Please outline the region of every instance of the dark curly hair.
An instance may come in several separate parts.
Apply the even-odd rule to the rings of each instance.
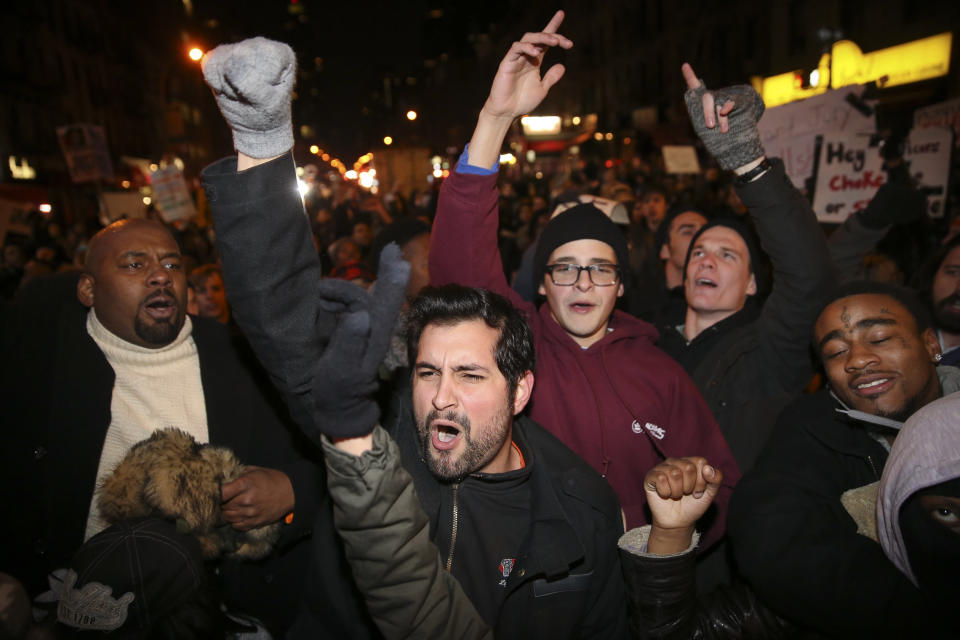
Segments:
[[[421,335],[428,325],[448,326],[471,320],[483,320],[486,325],[499,331],[494,355],[498,368],[506,379],[512,397],[518,383],[527,371],[532,371],[535,366],[535,356],[532,332],[524,319],[508,300],[502,296],[484,289],[453,284],[437,287],[426,287],[412,303],[405,317],[406,336],[410,369],[414,369]]]

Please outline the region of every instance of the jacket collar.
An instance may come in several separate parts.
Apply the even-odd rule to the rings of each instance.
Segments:
[[[831,390],[830,394],[839,406],[836,411],[847,416],[852,420],[869,425],[879,426],[899,431],[904,426],[903,422],[851,409]],[[941,397],[960,390],[960,369],[950,366],[936,366],[937,373],[941,388]]]

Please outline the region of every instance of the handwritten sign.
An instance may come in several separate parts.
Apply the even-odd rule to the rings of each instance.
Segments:
[[[849,135],[845,136],[825,136],[821,146],[813,207],[820,222],[841,223],[851,214],[864,208],[887,178],[878,147],[870,145],[870,135]],[[927,215],[936,218],[944,215],[949,177],[953,132],[946,128],[929,128],[911,131],[904,143],[903,159],[908,165],[910,174],[927,197]]]
[[[951,159],[951,151],[953,144],[953,130],[943,127],[912,130],[905,144],[904,159],[909,165],[909,172],[927,197],[927,215],[932,218],[941,218],[945,211]]]
[[[760,121],[758,127],[766,155],[781,158],[784,162],[787,175],[796,187],[802,189],[813,174],[816,140],[817,135],[851,134],[875,131],[875,119],[872,112],[868,115],[855,108],[848,99],[851,94],[857,102],[866,87],[852,86],[840,90],[832,91],[800,101],[767,109]]]
[[[951,127],[955,133],[955,143],[960,145],[960,97],[915,110],[914,115],[914,130],[923,129],[931,127]]]
[[[878,148],[870,145],[870,135],[850,135],[825,136],[821,146],[813,207],[819,221],[829,223],[842,223],[849,215],[866,207],[886,178]]]

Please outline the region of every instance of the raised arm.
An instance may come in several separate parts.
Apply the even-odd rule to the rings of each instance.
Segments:
[[[554,64],[541,78],[541,67],[546,50],[555,45],[568,50],[574,45],[568,38],[556,33],[564,17],[563,11],[558,11],[542,32],[526,33],[520,41],[514,42],[499,66],[488,97],[480,113],[476,127],[470,142],[470,164],[479,167],[487,167],[497,161],[502,143],[513,121],[536,108],[546,96],[550,89],[566,72],[562,64]]]
[[[486,288],[508,297],[514,305],[532,311],[533,307],[527,304],[509,287],[504,274],[497,245],[498,201],[496,178],[500,148],[514,119],[536,108],[551,88],[563,75],[564,67],[557,63],[541,76],[541,66],[546,50],[555,46],[566,49],[573,47],[572,41],[556,32],[565,15],[559,10],[542,32],[528,33],[512,45],[499,67],[470,142],[454,171],[441,189],[432,236],[430,262],[431,284],[438,285],[452,282]]]
[[[749,211],[764,251],[770,259],[773,273],[772,287],[757,325],[759,349],[756,353],[758,371],[766,372],[758,378],[758,393],[798,393],[813,373],[808,352],[808,343],[814,322],[833,286],[835,278],[824,235],[808,202],[786,178],[782,162],[778,160],[768,161],[759,140],[757,125],[765,109],[762,100],[750,86],[740,85],[710,92],[687,63],[681,68],[688,87],[685,98],[692,123],[702,141],[721,166],[737,174],[736,190]]]

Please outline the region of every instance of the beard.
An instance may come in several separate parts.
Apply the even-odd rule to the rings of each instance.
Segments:
[[[960,308],[953,305],[960,303],[960,294],[954,293],[935,304],[934,315],[938,327],[950,333],[960,333]]]
[[[421,456],[434,476],[444,481],[457,481],[470,474],[479,471],[495,457],[509,437],[512,423],[510,407],[505,403],[487,424],[479,426],[477,438],[473,438],[472,427],[468,416],[451,410],[442,412],[433,409],[424,417],[418,419],[417,426],[421,447]],[[430,424],[437,419],[449,420],[459,425],[463,444],[459,453],[454,450],[437,450],[433,448]]]
[[[139,312],[134,321],[134,333],[146,343],[160,347],[165,346],[175,339],[183,326],[185,318],[180,304],[176,302],[177,311],[167,320],[156,320],[152,318],[145,320]],[[163,289],[156,292],[144,300],[140,305],[141,309],[152,302],[154,298],[163,295],[170,296],[176,301],[176,297],[170,289]]]
[[[925,390],[924,388],[915,395],[907,399],[901,407],[890,411],[878,411],[876,415],[900,422],[904,422],[925,404],[924,400]]]

